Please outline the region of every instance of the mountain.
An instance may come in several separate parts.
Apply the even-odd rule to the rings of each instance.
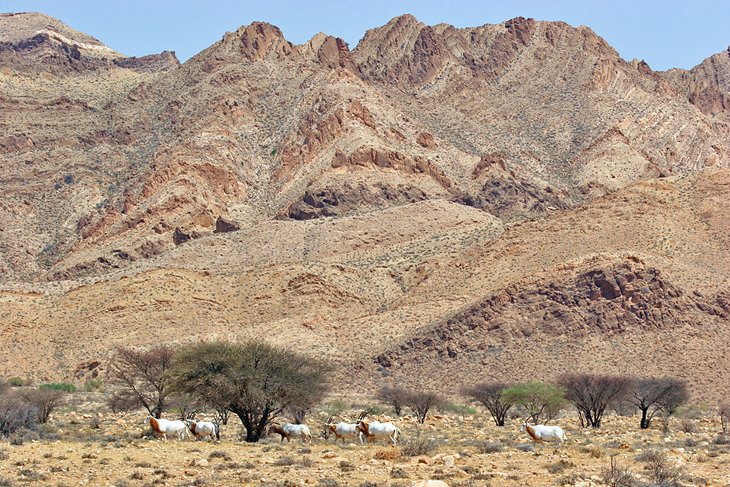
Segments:
[[[726,117],[730,106],[730,47],[725,51],[712,56],[706,59],[700,64],[689,70],[672,69],[664,73],[664,77],[681,93],[685,94],[689,102],[706,114],[714,116]]]
[[[627,62],[589,28],[518,18],[496,25],[459,29],[443,24],[428,26],[407,14],[369,31],[352,51],[343,40],[319,33],[301,46],[288,42],[278,28],[262,22],[240,27],[180,66],[172,53],[130,59],[40,13],[0,16],[0,95],[3,166],[0,173],[0,296],[6,310],[2,339],[10,352],[0,364],[3,373],[44,377],[83,376],[84,364],[105,363],[113,345],[259,336],[328,357],[341,366],[340,379],[385,377],[404,382],[459,373],[468,381],[492,372],[515,379],[549,378],[569,367],[608,370],[622,373],[643,362],[650,373],[672,372],[692,380],[698,396],[709,397],[728,380],[710,371],[727,359],[722,350],[709,355],[698,352],[728,335],[728,207],[730,131],[727,115],[727,53],[716,55],[690,71],[653,72],[645,62]]]

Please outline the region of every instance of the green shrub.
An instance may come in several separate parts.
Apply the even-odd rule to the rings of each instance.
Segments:
[[[455,414],[464,416],[477,414],[476,408],[465,405],[458,404],[451,402],[447,402],[439,408],[442,412]]]
[[[13,387],[19,387],[28,386],[32,383],[30,379],[25,379],[18,377],[12,377],[8,379],[8,384],[9,384]]]
[[[97,379],[88,379],[84,382],[83,389],[86,392],[104,392],[104,385],[102,381]]]
[[[62,383],[48,383],[39,385],[37,389],[46,390],[50,390],[67,392],[71,393],[76,391],[76,387],[73,384],[60,382]]]

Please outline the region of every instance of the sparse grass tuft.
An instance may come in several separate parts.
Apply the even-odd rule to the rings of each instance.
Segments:
[[[478,452],[484,454],[488,454],[502,452],[505,448],[504,444],[500,441],[485,441],[477,444],[476,447]]]
[[[519,444],[515,445],[515,448],[521,451],[526,452],[530,452],[534,453],[536,451],[534,445],[530,443],[521,443],[523,444]]]
[[[575,463],[562,459],[556,463],[550,464],[546,467],[549,473],[554,474],[559,474],[563,472],[567,469],[575,467]]]
[[[292,458],[288,456],[284,456],[279,458],[273,462],[273,465],[278,466],[290,466],[296,464],[296,461]]]
[[[212,460],[218,458],[222,459],[229,462],[232,460],[231,456],[227,453],[223,451],[219,450],[215,450],[208,455],[208,460]]]

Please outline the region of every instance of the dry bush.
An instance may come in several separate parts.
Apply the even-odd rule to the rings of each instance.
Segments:
[[[521,443],[523,444],[519,444],[515,445],[515,448],[523,452],[526,452],[533,453],[536,451],[534,445],[531,443]]]
[[[502,452],[505,448],[504,444],[500,441],[482,441],[484,442],[477,443],[476,447],[478,452],[484,454],[488,454]]]
[[[555,463],[547,465],[547,469],[549,473],[554,474],[559,474],[563,472],[567,469],[575,467],[575,465],[573,462],[562,459]]]
[[[664,487],[672,487],[680,485],[681,471],[677,468],[671,465],[665,454],[659,451],[650,451],[637,457],[637,460],[647,463],[644,468],[648,473],[648,475],[652,481]]]
[[[230,455],[224,451],[220,450],[216,450],[211,452],[208,456],[208,460],[212,460],[218,458],[222,459],[226,461],[231,461],[232,459]]]
[[[556,480],[556,484],[562,486],[572,486],[583,480],[584,476],[575,473],[571,473],[564,476],[560,477]]]
[[[730,435],[719,435],[712,441],[716,445],[730,445]]]
[[[382,449],[375,452],[374,457],[375,459],[392,461],[397,459],[402,456],[400,449],[396,448],[385,448],[387,449]]]
[[[36,407],[28,403],[16,394],[8,394],[0,398],[0,437],[8,437],[23,429],[35,429],[38,423],[38,411]]]
[[[423,455],[431,455],[438,447],[438,446],[435,440],[422,437],[420,434],[403,442],[400,448],[402,454],[407,457],[411,457]]]
[[[609,468],[603,470],[602,475],[603,483],[611,487],[635,487],[638,483],[633,474],[627,469],[619,467],[615,456],[611,456]]]
[[[693,433],[697,433],[699,429],[695,421],[691,419],[684,419],[681,423],[681,429],[683,432],[692,434]]]
[[[107,404],[114,414],[127,411],[132,411],[138,408],[139,404],[136,398],[127,392],[115,391],[108,396]]]

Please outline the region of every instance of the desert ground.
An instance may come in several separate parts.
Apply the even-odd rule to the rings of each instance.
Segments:
[[[402,430],[402,439],[396,447],[381,442],[365,444],[335,442],[333,437],[323,439],[323,425],[333,410],[351,406],[339,416],[351,421],[363,407],[374,407],[388,414],[384,407],[341,398],[330,400],[307,418],[314,437],[311,444],[280,442],[278,435],[271,435],[254,444],[240,441],[241,424],[234,416],[222,430],[221,441],[153,438],[144,424],[145,412],[114,414],[105,411],[101,394],[78,394],[59,412],[54,414],[39,437],[29,434],[0,442],[0,485],[105,486],[169,485],[334,486],[408,486],[421,479],[439,479],[451,486],[552,486],[653,485],[730,486],[730,437],[721,435],[718,417],[698,407],[688,407],[666,423],[657,418],[649,430],[638,430],[638,416],[607,415],[601,429],[581,429],[573,412],[566,410],[554,423],[564,428],[569,439],[561,449],[553,445],[533,447],[528,435],[519,432],[521,419],[513,416],[505,427],[497,428],[486,412],[462,406],[459,412],[434,412],[421,427],[410,415],[392,419]],[[613,459],[619,470],[627,470],[632,475],[633,484],[615,474],[612,481],[607,475]]]

